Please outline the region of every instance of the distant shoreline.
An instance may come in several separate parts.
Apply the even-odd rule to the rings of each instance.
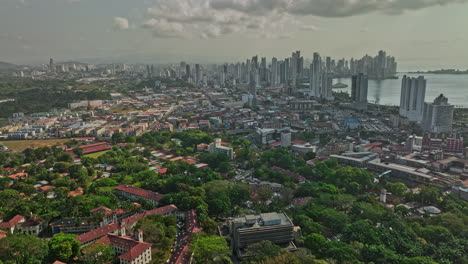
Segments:
[[[443,69],[441,70],[421,71],[415,71],[409,72],[407,73],[414,74],[444,74],[459,75],[463,75],[468,74],[468,70],[464,71],[452,69]]]

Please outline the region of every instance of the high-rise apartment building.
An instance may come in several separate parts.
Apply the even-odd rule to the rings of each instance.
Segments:
[[[328,100],[332,100],[334,99],[332,91],[332,78],[330,74],[326,72],[323,72],[321,78],[320,97],[321,98]]]
[[[360,73],[352,76],[352,85],[351,98],[353,103],[355,107],[360,108],[367,108],[368,83],[368,78],[367,74]]]
[[[273,57],[272,59],[271,70],[271,86],[273,87],[277,87],[279,84],[279,71],[277,58]]]
[[[320,92],[321,92],[320,88],[321,82],[321,72],[322,74],[321,65],[321,59],[319,53],[314,53],[313,56],[313,61],[310,67],[310,94],[318,98],[320,97]]]
[[[452,129],[454,106],[449,104],[447,98],[442,94],[435,99],[433,103],[424,103],[423,127],[424,131],[432,133],[451,133]]]
[[[400,115],[408,118],[408,120],[422,122],[423,118],[424,103],[426,90],[426,81],[422,75],[417,78],[412,78],[405,75],[402,80],[401,94],[400,103]]]

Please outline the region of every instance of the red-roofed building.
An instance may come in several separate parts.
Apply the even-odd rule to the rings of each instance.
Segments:
[[[104,206],[101,206],[90,210],[91,215],[95,216],[100,215],[98,216],[102,216],[102,220],[100,223],[101,226],[103,226],[113,222],[117,222],[132,215],[132,211],[127,211],[119,208],[119,209],[112,210]]]
[[[178,210],[178,208],[174,205],[169,205],[167,206],[166,206],[147,211],[144,212],[136,215],[131,216],[122,220],[122,224],[129,230],[133,229],[134,225],[136,224],[138,220],[142,219],[150,215],[161,215],[165,216],[170,215],[174,215],[179,218],[183,218],[184,214]]]
[[[115,186],[115,191],[116,195],[123,199],[132,201],[137,202],[141,199],[145,200],[155,206],[157,206],[159,202],[163,197],[163,195],[158,193],[136,187],[130,185],[126,185],[122,184],[116,187]]]
[[[112,149],[112,147],[106,142],[100,142],[98,143],[90,144],[77,147],[83,150],[83,154],[88,154],[105,151]],[[73,152],[73,149],[67,149],[67,152]]]
[[[17,215],[13,217],[13,218],[6,222],[0,222],[0,228],[2,229],[6,229],[8,232],[13,233],[14,233],[18,226],[20,224],[24,222],[25,222],[25,217],[21,215]]]
[[[120,264],[146,264],[150,263],[152,259],[151,254],[151,248],[152,244],[143,242],[141,237],[140,241],[135,240],[129,237],[119,236],[109,234],[103,237],[95,242],[106,245],[111,245],[114,250],[118,256],[119,261],[120,259]]]
[[[125,235],[125,228],[121,228],[121,230],[119,230],[119,226],[118,223],[113,223],[106,225],[90,231],[80,235],[75,239],[84,245],[91,243],[111,233],[112,234],[120,234],[118,233]],[[123,233],[118,231],[122,231],[123,229]]]
[[[84,194],[83,188],[79,187],[78,187],[74,190],[76,191],[73,191],[69,192],[68,197],[74,197]]]
[[[159,174],[166,174],[168,170],[167,168],[164,168],[159,170],[156,172]]]
[[[11,179],[16,180],[22,180],[27,178],[28,177],[28,173],[20,172],[22,173],[18,173],[7,176]]]

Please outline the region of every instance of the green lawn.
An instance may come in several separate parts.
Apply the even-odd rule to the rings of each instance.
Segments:
[[[103,151],[90,154],[86,155],[83,156],[85,157],[97,158],[103,155],[109,151],[111,150],[105,150],[107,151]]]

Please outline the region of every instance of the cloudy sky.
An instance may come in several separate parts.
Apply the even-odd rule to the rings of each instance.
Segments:
[[[184,60],[191,62],[212,62],[239,61],[256,54],[262,56],[284,58],[299,49],[305,57],[310,58],[313,52],[319,52],[323,55],[338,58],[362,57],[365,53],[375,55],[381,48],[396,57],[400,64],[400,70],[433,69],[446,67],[468,68],[468,0],[0,0],[0,60],[16,63],[47,63],[49,56],[59,60],[108,61],[162,63]]]

